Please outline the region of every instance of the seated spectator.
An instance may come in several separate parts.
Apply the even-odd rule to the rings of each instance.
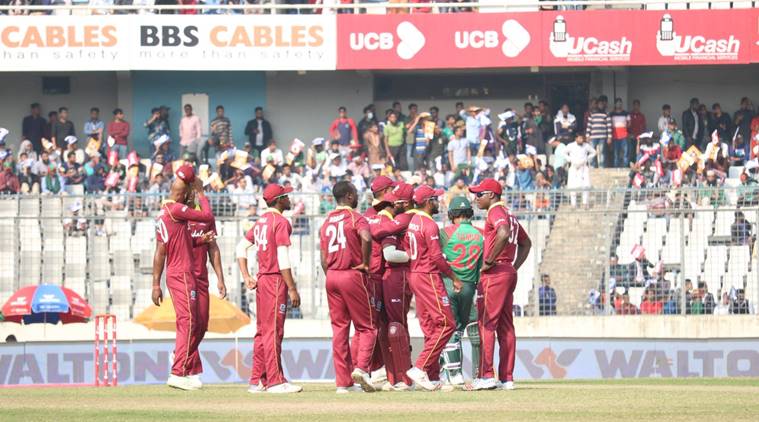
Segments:
[[[284,157],[281,149],[277,149],[276,142],[272,140],[269,144],[267,148],[261,152],[261,163],[270,163],[276,167],[278,167],[284,164]]]
[[[737,189],[738,199],[737,204],[739,207],[754,206],[759,205],[759,186],[756,180],[749,175],[748,171],[744,167],[744,171],[741,173],[740,178],[741,183]]]
[[[84,150],[78,147],[78,139],[74,136],[68,136],[65,138],[66,146],[67,144],[64,154],[68,158],[68,154],[73,152],[75,155],[75,160],[80,166],[84,164],[86,156]]]
[[[254,194],[252,183],[249,177],[244,176],[238,178],[235,185],[228,187],[228,189],[231,195],[232,202],[237,205],[237,215],[242,216],[250,216],[251,208],[254,205],[256,200]]]
[[[103,192],[105,189],[105,185],[106,171],[104,165],[96,164],[93,169],[93,173],[87,176],[84,182],[86,192],[90,193],[94,193]]]
[[[615,255],[611,255],[609,261],[609,277],[614,280],[617,285],[628,287],[630,285],[631,277],[631,265],[623,265],[618,263],[618,257]]]
[[[58,194],[61,190],[61,181],[55,164],[52,163],[48,166],[42,166],[39,168],[40,182],[40,186],[42,194]]]
[[[554,289],[550,286],[551,282],[549,274],[542,274],[541,279],[542,285],[539,289],[539,316],[551,316],[556,315],[556,307],[557,297]]]
[[[656,299],[654,289],[649,287],[645,290],[643,302],[641,302],[640,309],[641,314],[652,314],[657,315],[663,313],[663,306],[662,302]]]
[[[678,302],[675,297],[675,292],[670,290],[667,294],[666,300],[663,305],[663,314],[668,315],[676,315],[680,313],[678,305]]]
[[[754,314],[753,306],[749,304],[749,301],[745,297],[745,293],[744,289],[737,289],[736,292],[736,298],[732,302],[730,308],[730,314]]]
[[[29,160],[37,161],[38,157],[37,152],[34,150],[33,145],[30,140],[22,140],[19,146],[18,161],[22,161],[26,159],[31,159]],[[25,157],[23,160],[21,157],[23,154]]]
[[[80,214],[82,209],[82,203],[77,200],[76,202],[68,207],[68,215],[62,222],[67,235],[72,236],[80,236],[85,234],[87,229],[87,219],[81,218]]]
[[[82,184],[84,180],[84,176],[83,171],[80,164],[76,160],[76,153],[72,151],[68,151],[67,160],[61,167],[62,170],[65,177],[64,179],[65,185],[71,185]]]
[[[731,227],[731,243],[734,245],[749,245],[753,243],[754,236],[752,233],[752,224],[746,220],[742,211],[736,211],[734,215],[735,216],[735,220]]]
[[[617,308],[617,315],[636,315],[640,313],[636,306],[630,302],[629,295],[627,291],[621,296],[621,301]]]
[[[701,281],[698,284],[698,293],[704,308],[704,314],[712,314],[716,306],[714,298],[712,294],[708,292],[708,288],[705,282]]]
[[[18,176],[18,178],[20,185],[19,191],[22,193],[31,193],[36,194],[40,192],[39,178],[37,174],[32,173],[32,169],[35,162],[29,159],[25,159],[21,164],[21,170]]]
[[[744,141],[742,136],[740,134],[736,134],[730,145],[729,152],[729,156],[728,161],[731,166],[743,166],[747,158],[747,147]]]
[[[3,162],[3,170],[0,174],[0,194],[15,194],[19,192],[20,188],[20,184],[19,180],[17,176],[13,170],[13,164],[11,160]]]

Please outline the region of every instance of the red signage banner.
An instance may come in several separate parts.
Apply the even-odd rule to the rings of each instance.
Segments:
[[[509,67],[530,66],[540,62],[539,36],[540,17],[537,13],[483,14],[475,13],[450,14],[366,15],[338,15],[338,69],[412,69]]]
[[[751,45],[751,63],[759,63],[759,8],[754,8],[750,18],[749,32]]]
[[[635,10],[562,11],[556,12],[429,14],[387,15],[339,15],[337,19],[337,69],[445,69],[462,68],[614,66],[739,64],[759,62],[759,9],[733,9],[727,10],[641,11]]]

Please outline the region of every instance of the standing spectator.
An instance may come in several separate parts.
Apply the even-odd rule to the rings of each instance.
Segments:
[[[151,117],[143,124],[148,131],[148,142],[154,143],[157,139],[163,135],[167,135],[170,141],[170,136],[169,113],[168,115],[169,109],[167,106],[162,106],[151,109]]]
[[[536,118],[540,116],[539,110],[536,110],[531,103],[526,103],[524,107],[524,114],[522,122],[522,132],[524,139],[524,147],[531,146],[535,148],[536,154],[541,154],[545,153],[545,145],[543,137],[543,132],[541,131]]]
[[[668,104],[664,104],[662,107],[662,113],[657,122],[657,127],[660,133],[664,132],[668,129],[669,123],[673,120],[671,116],[671,106]]]
[[[538,291],[539,297],[538,299],[539,303],[539,316],[552,316],[556,315],[556,307],[557,297],[554,288],[550,287],[551,282],[549,274],[541,274],[541,281],[542,284]]]
[[[630,115],[623,107],[623,103],[621,98],[615,98],[614,109],[609,115],[611,120],[612,130],[613,152],[607,157],[613,157],[613,165],[619,168],[623,168],[627,167],[629,161],[628,156],[629,132],[631,121]]]
[[[50,111],[48,114],[48,119],[43,134],[43,138],[50,140],[52,140],[53,135],[54,137],[53,129],[55,125],[58,120],[58,111]]]
[[[208,141],[202,148],[202,162],[207,162],[208,157],[208,153],[210,146],[214,147],[216,151],[221,151],[226,150],[229,146],[233,145],[233,141],[231,133],[231,121],[225,115],[225,111],[223,105],[218,105],[215,110],[217,116],[210,122],[210,135]]]
[[[728,292],[723,292],[721,296],[721,300],[719,304],[715,307],[714,311],[714,315],[729,315],[731,308],[731,303],[730,298]]]
[[[550,139],[554,134],[555,127],[553,121],[553,116],[550,110],[550,106],[547,101],[541,100],[538,104],[538,110],[539,114],[535,117],[539,128],[541,132],[541,136],[544,141]]]
[[[471,162],[471,150],[468,141],[464,136],[465,128],[465,124],[462,122],[458,122],[455,127],[454,134],[449,141],[447,146],[448,158],[451,169],[455,174],[459,171],[459,167],[463,165],[469,166]]]
[[[13,164],[12,160],[7,160],[2,163],[2,173],[0,173],[0,194],[18,194],[20,187],[20,182],[13,170]],[[6,158],[7,152],[4,150],[0,152],[0,162]]]
[[[705,314],[713,314],[716,306],[714,298],[712,294],[708,290],[706,283],[701,280],[698,284],[698,292],[701,302],[703,306],[703,310]]]
[[[459,114],[465,121],[465,134],[472,156],[477,155],[480,147],[481,141],[485,139],[486,124],[483,118],[484,116],[482,108],[477,106],[470,106],[466,111],[462,109]]]
[[[753,118],[751,121],[750,127],[751,133],[751,137],[750,137],[752,144],[752,154],[751,159],[755,158],[755,154],[753,152],[753,146],[755,141],[759,143],[759,113],[757,113]]]
[[[364,140],[363,135],[368,129],[371,124],[376,122],[374,110],[375,108],[373,104],[370,104],[363,108],[363,118],[359,122],[357,127],[358,139]]]
[[[255,108],[255,117],[247,122],[245,129],[245,135],[248,136],[248,142],[252,145],[254,150],[258,151],[258,156],[268,146],[273,137],[273,132],[269,121],[264,118],[264,112],[262,107],[259,106]]]
[[[730,314],[753,314],[754,312],[753,307],[745,297],[745,293],[744,289],[736,289],[736,298],[732,301],[730,309]]]
[[[435,130],[435,123],[430,120],[430,113],[426,113],[417,114],[413,121],[408,125],[407,136],[414,139],[414,169],[422,169],[427,167],[427,151]]]
[[[699,104],[697,112],[699,119],[699,127],[704,129],[701,131],[697,146],[703,150],[703,146],[709,142],[711,138],[711,133],[708,129],[710,125],[711,116],[704,104]]]
[[[418,105],[412,102],[408,107],[409,114],[404,121],[404,136],[406,147],[406,160],[410,171],[416,170],[414,163],[414,155],[416,140],[414,136],[409,136],[407,131],[412,128],[417,118],[418,112]]]
[[[370,166],[380,165],[381,167],[385,162],[381,156],[384,154],[389,157],[391,155],[389,150],[385,150],[385,148],[382,144],[378,126],[376,122],[369,123],[369,125],[363,136],[363,140],[367,150],[367,154]]]
[[[332,139],[338,141],[341,147],[345,148],[358,145],[357,141],[358,137],[357,128],[353,119],[348,117],[346,107],[340,106],[338,109],[338,117],[330,124],[329,132],[332,137]]]
[[[113,110],[113,120],[107,125],[107,132],[109,137],[113,138],[114,142],[113,146],[110,147],[109,151],[113,150],[117,151],[119,157],[126,157],[128,152],[128,139],[130,132],[130,124],[124,119],[125,115],[122,109],[117,108]]]
[[[557,188],[565,186],[568,178],[567,166],[566,165],[568,161],[567,150],[567,145],[559,141],[558,137],[554,137],[550,143],[553,150],[552,158],[553,162],[552,163],[556,173],[552,180],[552,184]],[[595,156],[595,150],[588,146],[593,152]],[[592,159],[588,163],[589,167]],[[583,135],[575,135],[579,137]],[[584,145],[588,145],[585,142]]]
[[[497,116],[502,120],[496,132],[496,138],[503,144],[504,156],[521,153],[523,149],[522,142],[523,137],[521,125],[516,122],[516,113],[511,109],[507,109],[502,113]]]
[[[44,137],[46,129],[46,121],[41,115],[41,108],[39,103],[33,103],[30,107],[31,111],[30,115],[24,118],[22,124],[22,139],[28,140],[31,142],[35,152],[41,153],[42,149],[41,139]]]
[[[740,108],[734,115],[734,126],[738,128],[738,132],[742,137],[744,141],[751,139],[751,122],[755,115],[752,103],[748,97],[743,97],[740,104]]]
[[[388,158],[389,158],[394,168],[398,168],[402,170],[407,170],[408,166],[406,162],[406,157],[404,147],[404,127],[403,123],[399,121],[399,116],[397,112],[393,111],[389,115],[383,131],[385,147],[390,153]]]
[[[649,287],[645,289],[644,300],[641,302],[640,309],[641,314],[650,314],[657,315],[663,313],[663,306],[662,302],[656,299],[655,293],[653,288]]]
[[[633,102],[633,108],[630,114],[630,136],[628,144],[628,160],[632,159],[633,155],[637,155],[636,146],[635,144],[640,135],[647,131],[647,124],[645,116],[640,110],[641,105],[640,100],[636,99]]]
[[[90,110],[90,119],[84,123],[84,134],[87,138],[91,138],[101,143],[103,139],[103,133],[105,126],[103,122],[99,117],[100,110],[96,107],[92,107]]]
[[[570,143],[574,138],[574,134],[577,128],[577,124],[575,116],[571,113],[568,104],[562,104],[562,105],[556,116],[554,121],[556,137],[561,143],[566,144]]]
[[[733,138],[732,121],[728,113],[723,112],[719,103],[714,103],[712,106],[712,112],[710,116],[708,130],[708,134],[713,137],[712,133],[716,130],[720,140],[725,142],[732,141]]]
[[[703,126],[703,122],[699,115],[698,110],[700,102],[699,102],[698,98],[691,98],[689,108],[683,111],[681,119],[681,127],[686,139],[686,150],[693,145],[700,146],[706,127]]]
[[[194,159],[199,161],[203,147],[201,139],[202,135],[202,125],[199,117],[193,113],[193,108],[189,103],[184,106],[184,112],[185,114],[180,121],[179,128],[180,144],[182,157],[187,152],[194,154]]]
[[[587,208],[589,205],[589,192],[586,190],[591,187],[590,174],[590,165],[593,159],[596,155],[596,151],[589,145],[585,143],[583,135],[576,135],[574,143],[568,145],[565,150],[564,153],[570,166],[568,171],[567,186],[568,189],[582,189],[582,200],[583,206]],[[570,192],[571,207],[576,207],[576,192]]]
[[[64,147],[64,140],[69,136],[75,136],[75,129],[73,123],[68,120],[68,109],[65,107],[60,107],[58,111],[58,117],[53,125],[51,142],[57,147]]]
[[[612,133],[611,120],[605,110],[605,103],[602,109],[600,99],[595,109],[592,110],[588,120],[586,131],[586,137],[590,142],[596,153],[596,168],[604,166],[609,168],[614,163],[606,163],[604,159],[604,151],[611,147],[612,137]]]
[[[618,306],[617,314],[622,315],[636,315],[640,313],[636,306],[630,302],[629,294],[626,290],[622,296],[621,301]]]

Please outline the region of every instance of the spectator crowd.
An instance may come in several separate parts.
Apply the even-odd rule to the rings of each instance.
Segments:
[[[717,189],[727,176],[730,165],[744,165],[742,202],[759,204],[752,187],[756,183],[759,148],[759,120],[748,97],[741,100],[739,109],[732,117],[715,103],[710,114],[695,97],[682,115],[682,130],[673,116],[669,105],[664,105],[655,128],[648,125],[636,99],[629,114],[619,98],[608,113],[606,96],[591,99],[590,110],[578,119],[565,103],[554,114],[548,102],[526,103],[521,111],[508,108],[499,113],[460,101],[445,115],[435,106],[424,112],[415,104],[393,103],[390,109],[378,111],[374,105],[365,106],[359,119],[354,121],[346,107],[340,107],[333,121],[323,129],[326,136],[314,138],[308,145],[297,138],[288,143],[275,140],[275,130],[265,117],[263,108],[257,106],[244,126],[245,140],[235,140],[223,104],[216,107],[212,122],[203,122],[188,103],[176,131],[170,126],[169,106],[154,107],[143,124],[133,127],[122,109],[115,109],[106,123],[98,107],[93,107],[81,127],[74,124],[65,106],[48,112],[45,119],[40,104],[32,104],[19,135],[0,130],[0,159],[4,170],[0,178],[0,193],[74,193],[165,192],[174,170],[185,161],[194,162],[209,191],[252,195],[270,181],[292,186],[299,192],[325,194],[337,180],[350,180],[363,192],[374,177],[381,174],[449,189],[449,196],[464,193],[467,185],[488,177],[496,178],[509,193],[512,208],[534,210],[554,208],[557,188],[586,189],[591,187],[589,167],[630,167],[632,186],[699,186]],[[139,157],[130,144],[149,142],[150,157]],[[239,209],[255,210],[255,203],[239,198]],[[6,147],[9,139],[19,140],[16,152]],[[587,191],[582,197],[583,206],[588,204]],[[535,192],[528,201],[523,192]]]

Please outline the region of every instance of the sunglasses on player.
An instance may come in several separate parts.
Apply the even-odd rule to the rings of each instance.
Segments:
[[[488,194],[493,193],[489,191],[482,191],[484,192],[479,192],[474,195],[478,198],[481,198]]]

